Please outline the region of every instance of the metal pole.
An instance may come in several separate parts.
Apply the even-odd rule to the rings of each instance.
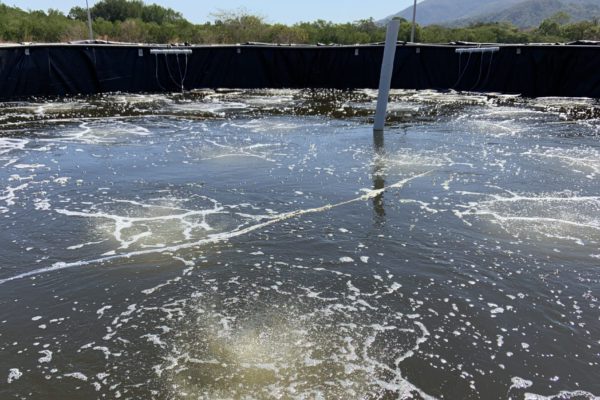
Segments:
[[[382,65],[381,70],[380,81],[376,111],[374,129],[375,134],[383,132],[384,128],[391,85],[398,36],[400,25],[400,20],[394,19],[389,22],[387,27],[386,40]]]
[[[416,16],[417,0],[414,0],[413,11],[412,26],[410,43],[414,43],[415,39],[416,19]]]
[[[92,20],[91,13],[88,2],[88,0],[86,0],[87,15],[88,19],[89,37],[90,41],[93,41],[94,39],[92,24]]]

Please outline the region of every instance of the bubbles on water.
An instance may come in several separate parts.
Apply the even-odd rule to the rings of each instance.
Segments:
[[[117,199],[77,211],[69,209],[56,209],[56,213],[70,217],[83,218],[89,220],[93,228],[101,238],[114,240],[117,244],[116,251],[131,250],[138,250],[167,247],[195,240],[207,239],[212,231],[220,232],[238,229],[255,220],[255,218],[249,218],[242,212],[244,208],[237,205],[229,206],[221,204],[216,200],[201,195],[197,195],[187,199],[172,197],[156,198],[145,202]]]
[[[247,110],[248,104],[237,102],[224,102],[215,100],[208,102],[199,102],[189,101],[173,103],[169,107],[171,112],[185,114],[194,114],[203,113],[214,116],[225,117],[227,112]]]
[[[4,137],[0,137],[0,157],[5,158],[3,157],[7,155],[12,152],[16,152],[23,151],[31,140],[27,139],[17,138]]]
[[[183,398],[429,398],[428,392],[458,397],[505,394],[535,398],[595,398],[588,392],[558,392],[580,387],[593,391],[594,383],[584,373],[597,370],[592,329],[599,308],[594,290],[599,283],[591,268],[600,256],[600,201],[597,196],[596,103],[560,104],[505,96],[406,91],[392,93],[389,134],[374,150],[369,121],[376,97],[373,92],[231,91],[160,95],[108,95],[57,102],[26,103],[0,107],[1,130],[12,137],[0,138],[0,159],[5,166],[0,193],[0,214],[13,227],[3,231],[7,257],[16,267],[1,267],[4,302],[19,305],[4,321],[0,349],[25,375],[11,386],[19,395],[51,383],[62,390],[90,390],[81,396]],[[580,377],[563,375],[552,366],[559,357]],[[8,335],[23,336],[32,342],[13,346]],[[54,339],[41,345],[27,328]],[[538,391],[559,394],[548,397],[524,393]],[[21,228],[36,223],[35,233]]]
[[[525,393],[524,398],[526,400],[599,400],[600,397],[593,394],[589,392],[581,390],[575,391],[562,391],[558,394],[547,396],[531,393]]]
[[[392,153],[386,154],[379,154],[374,158],[373,165],[382,165],[384,171],[388,173],[396,172],[414,172],[435,169],[453,162],[446,156],[442,156],[438,153],[433,151],[415,151],[412,149],[400,149]]]
[[[201,160],[209,160],[241,158],[252,158],[261,159],[268,162],[276,162],[275,157],[281,154],[284,145],[280,143],[260,143],[246,144],[232,143],[226,138],[219,142],[210,139],[206,139],[201,146],[188,150],[188,154]]]
[[[0,206],[0,213],[5,213],[9,211],[9,207],[14,206],[19,197],[19,194],[26,190],[29,186],[29,183],[23,183],[16,186],[8,186],[4,188],[0,194],[0,202],[4,202],[4,206]]]
[[[108,352],[128,354],[140,347],[150,346],[153,350],[144,350],[145,357],[154,360],[140,365],[141,372],[156,395],[177,399],[220,398],[349,398],[432,398],[403,377],[401,364],[429,340],[431,334],[412,312],[411,308],[393,310],[388,304],[402,300],[397,284],[389,274],[369,284],[353,281],[343,274],[317,285],[304,286],[298,283],[323,272],[302,266],[260,257],[260,266],[250,267],[253,276],[243,276],[230,272],[218,279],[185,274],[176,284],[178,288],[158,287],[148,292],[149,297],[142,304],[130,305],[125,312],[113,311],[116,307],[102,307],[102,317],[110,312],[107,339]],[[119,374],[118,358],[106,358],[106,369]],[[118,389],[127,394],[134,390],[134,386],[127,384]],[[119,380],[118,376],[110,376],[103,386]],[[130,343],[129,338],[139,336],[144,342]],[[92,351],[95,345],[89,345],[83,351]],[[161,305],[155,303],[161,299],[166,302]]]
[[[324,124],[315,122],[311,124],[310,121],[302,121],[305,123],[299,123],[293,122],[287,119],[280,119],[272,118],[266,119],[253,119],[246,121],[233,122],[229,123],[232,127],[238,128],[244,131],[249,131],[255,133],[267,134],[273,132],[281,133],[285,132],[296,131],[300,129],[309,131],[317,126],[323,126]]]
[[[45,139],[53,143],[62,142],[88,144],[92,145],[105,144],[115,144],[127,142],[129,137],[144,136],[148,136],[153,134],[146,128],[135,124],[131,122],[115,120],[117,121],[105,122],[94,121],[90,122],[81,122],[78,126],[64,127],[53,132],[57,135],[51,138]]]
[[[557,162],[562,166],[568,168],[576,174],[582,174],[588,179],[593,180],[597,178],[600,173],[600,151],[593,148],[578,147],[580,148],[563,149],[565,148],[538,148],[525,152],[524,155],[547,162]]]
[[[569,192],[563,192],[548,194],[518,194],[510,192],[506,194],[488,195],[491,199],[472,202],[468,205],[462,206],[462,210],[456,210],[454,214],[471,224],[474,217],[490,220],[511,234],[524,239],[533,237],[572,241],[579,245],[596,244],[600,243],[600,196],[582,196]]]
[[[23,374],[19,369],[15,368],[11,368],[8,375],[7,382],[9,384],[13,383],[15,381],[19,380],[23,375]]]
[[[223,309],[222,305],[211,306],[207,309],[198,304],[188,317],[193,321],[178,328],[174,346],[170,349],[165,366],[157,367],[177,398],[228,397],[244,396],[250,393],[259,398],[285,397],[294,398],[319,397],[323,398],[379,396],[411,392],[404,387],[412,386],[400,377],[393,362],[407,353],[424,334],[418,325],[400,321],[399,315],[392,326],[369,325],[366,321],[356,324],[354,317],[341,311],[345,306],[336,304],[313,311],[293,311],[291,305],[281,305],[272,315],[268,309],[261,310],[259,315],[228,316],[210,309]],[[375,322],[382,323],[381,319],[374,319]]]

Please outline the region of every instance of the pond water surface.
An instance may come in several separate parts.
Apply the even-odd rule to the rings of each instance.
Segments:
[[[399,91],[392,96],[390,126],[383,137],[374,137],[369,119],[374,108],[375,92],[213,91],[173,95],[117,95],[0,104],[0,398],[71,399],[112,398],[131,399],[271,399],[597,399],[600,389],[600,103],[583,99],[523,99],[507,96]]]

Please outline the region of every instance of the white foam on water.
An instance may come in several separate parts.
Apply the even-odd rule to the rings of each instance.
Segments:
[[[487,96],[476,93],[461,93],[453,91],[442,93],[432,90],[421,90],[417,91],[405,90],[392,90],[391,93],[392,97],[397,96],[401,99],[405,99],[409,101],[437,105],[455,104],[474,105],[481,105],[485,106],[489,105],[489,100]],[[377,98],[377,91],[364,91],[374,98]]]
[[[515,136],[522,132],[526,130],[525,126],[522,124],[517,124],[515,120],[510,120],[494,122],[489,120],[476,120],[471,123],[474,125],[471,129],[475,128],[475,130],[483,131],[486,134],[495,137],[511,136]]]
[[[240,292],[221,300],[209,291],[198,289],[201,294],[186,307],[184,322],[175,324],[175,337],[167,341],[148,335],[148,339],[162,349],[163,363],[154,366],[155,373],[174,398],[183,398],[190,393],[207,398],[273,398],[312,399],[317,391],[324,398],[362,398],[377,393],[386,393],[394,398],[404,399],[421,398],[430,400],[435,399],[404,378],[401,372],[401,364],[414,355],[431,335],[423,323],[386,308],[384,320],[378,314],[379,306],[364,309],[365,297],[370,297],[350,284],[347,289],[347,302],[339,303],[339,299],[315,296],[310,288],[302,288],[298,296],[307,298],[313,303],[308,310],[296,310],[294,306],[272,308],[263,307],[255,314],[228,308],[225,303],[246,297]],[[212,286],[214,293],[221,293],[225,282],[205,283]],[[383,297],[394,292],[382,292]],[[399,340],[391,342],[390,335]]]
[[[163,348],[165,348],[167,344],[160,339],[160,335],[156,334],[145,334],[147,335],[143,335],[139,338],[144,339],[146,339],[147,342],[151,343],[156,346]]]
[[[169,104],[173,102],[170,98],[162,94],[147,94],[122,93],[118,94],[112,94],[106,95],[108,102],[112,104],[118,103],[125,104],[131,104],[135,105],[153,103],[165,104]]]
[[[40,104],[32,103],[25,106],[21,106],[21,108],[35,114],[39,116],[44,116],[48,115],[57,114],[56,115],[74,111],[84,111],[89,105],[84,102],[74,101],[67,101],[63,102],[48,102]]]
[[[68,377],[72,378],[86,382],[88,381],[88,377],[84,374],[80,372],[74,372],[72,373],[68,373],[63,375],[64,377]]]
[[[572,241],[582,246],[588,243],[600,243],[600,196],[580,196],[571,192],[565,192],[549,194],[520,194],[508,192],[508,194],[490,195],[482,195],[489,198],[489,200],[472,201],[467,205],[458,206],[463,210],[454,210],[454,214],[470,225],[473,218],[482,219],[490,219],[511,234],[516,235],[535,233],[547,238],[563,241]]]
[[[15,164],[11,167],[18,169],[25,169],[31,171],[45,167],[47,166],[43,164]]]
[[[67,250],[78,250],[87,246],[91,246],[97,244],[103,243],[107,240],[100,240],[102,241],[88,242],[79,244],[67,247]]]
[[[42,198],[38,198],[34,199],[34,208],[39,211],[47,211],[51,209],[51,204],[49,200],[50,199]]]
[[[206,245],[227,241],[282,222],[309,214],[324,212],[355,203],[367,201],[376,197],[389,190],[402,188],[413,180],[429,175],[431,170],[402,180],[394,184],[381,189],[373,190],[368,190],[362,196],[335,204],[328,204],[317,208],[303,209],[270,216],[267,221],[248,226],[240,226],[232,231],[210,234],[199,240],[173,245],[162,246],[119,254],[112,254],[90,260],[83,260],[72,262],[58,262],[50,266],[30,271],[0,280],[0,285],[13,281],[61,270],[97,264],[151,254],[174,253],[184,250],[198,248]],[[59,214],[78,217],[110,219],[115,222],[115,227],[113,232],[115,239],[127,248],[138,240],[140,236],[135,236],[136,240],[122,239],[122,231],[133,224],[136,218],[119,216],[105,213],[94,213],[63,210],[56,210]],[[181,220],[181,216],[186,214],[203,215],[216,212],[220,207],[216,206],[211,210],[187,211],[174,217],[170,215],[159,217],[150,217],[149,220],[170,221],[176,219]]]
[[[13,187],[7,186],[3,191],[1,196],[0,194],[0,201],[4,201],[7,206],[11,206],[15,205],[15,202],[18,198],[17,193],[26,189],[29,187],[29,183],[25,183],[18,186]]]
[[[108,122],[104,120],[96,121],[92,119],[80,123],[77,128],[73,127],[64,128],[57,132],[58,137],[38,139],[42,141],[98,145],[118,143],[126,137],[147,136],[152,135],[152,132],[146,128],[135,124],[129,120],[128,121],[111,118]]]
[[[205,144],[194,150],[194,151],[199,153],[199,158],[204,161],[238,157],[247,158],[257,158],[269,162],[276,162],[275,157],[282,154],[274,152],[284,146],[280,143],[261,143],[249,145],[222,143],[210,139],[206,139]]]
[[[115,241],[123,253],[112,256],[101,256],[95,260],[79,261],[71,264],[65,263],[55,266],[49,267],[48,271],[107,262],[113,260],[125,259],[145,254],[170,253],[228,240],[237,236],[243,235],[310,212],[323,212],[348,203],[355,200],[342,203],[334,204],[308,210],[300,210],[290,213],[263,215],[255,215],[240,213],[234,214],[242,219],[239,226],[235,227],[227,226],[225,232],[218,232],[223,227],[215,225],[205,225],[206,236],[188,230],[189,235],[178,235],[190,226],[180,221],[179,217],[189,211],[194,212],[198,211],[182,207],[176,207],[160,209],[154,204],[145,204],[126,201],[130,207],[120,208],[111,203],[104,208],[99,207],[87,209],[69,210],[74,205],[64,206],[62,217],[94,221],[92,225],[108,226],[109,242]],[[403,379],[399,371],[399,364],[413,355],[417,351],[420,344],[428,340],[430,334],[425,326],[415,320],[420,317],[416,315],[409,317],[398,315],[397,320],[398,326],[393,327],[391,322],[363,326],[353,317],[349,317],[349,324],[355,324],[347,333],[348,340],[344,343],[343,349],[348,352],[332,352],[341,358],[334,360],[342,365],[346,374],[351,377],[355,374],[363,374],[369,378],[361,382],[354,382],[350,379],[337,381],[336,386],[342,391],[354,389],[353,384],[373,385],[382,389],[395,391],[394,398],[410,398],[418,397],[415,393],[420,393],[423,398],[431,398],[408,382]],[[285,369],[290,365],[303,365],[299,374],[293,377],[300,380],[304,377],[303,373],[309,369],[325,364],[324,360],[312,354],[298,354],[297,358],[292,345],[296,345],[295,339],[301,342],[317,341],[321,337],[301,332],[302,326],[294,325],[294,314],[275,327],[272,332],[266,330],[257,335],[252,331],[253,326],[236,327],[235,314],[216,315],[222,330],[216,333],[217,339],[210,338],[206,339],[211,343],[217,343],[216,347],[222,349],[226,355],[228,351],[233,352],[232,359],[239,371],[246,371],[250,374],[277,373],[287,377]],[[484,202],[475,202],[466,205],[464,209],[474,209],[478,212],[489,208],[502,218],[498,219],[492,214],[481,214],[473,213],[473,217],[461,210],[458,214],[462,218],[467,221],[490,219],[517,234],[530,231],[520,227],[519,223],[529,223],[528,218],[537,218],[540,223],[548,226],[556,223],[549,219],[545,221],[537,217],[546,218],[531,203],[540,202],[523,199],[514,200],[515,196],[493,196],[483,195]],[[369,351],[370,347],[380,334],[382,338],[387,333],[394,332],[395,327],[399,333],[404,329],[413,332],[417,332],[416,345],[410,352],[404,346],[392,349],[398,351],[396,369],[392,363],[383,363]],[[363,309],[371,310],[377,308],[377,302],[371,298],[359,298],[364,294],[356,286],[363,288],[359,281],[355,281],[351,296],[357,296],[356,301],[351,303],[338,303],[341,300],[320,296],[323,292],[317,293],[316,289],[307,290],[306,297],[311,299],[336,302],[330,307],[325,307],[322,315],[359,315]],[[186,353],[177,353],[169,354],[169,359],[162,367],[166,374],[180,372],[183,377],[188,371],[182,370],[190,364],[196,364],[201,368],[219,368],[219,363],[217,359],[198,359],[190,351]],[[273,385],[270,389],[270,397],[276,398],[288,393],[294,394],[299,398],[337,398],[329,392],[313,388],[308,388],[303,391],[292,384],[287,387],[280,387]],[[452,165],[452,162],[441,157],[437,160],[415,158],[414,160],[400,158],[396,164],[397,169],[403,169],[407,168],[416,170],[422,166],[431,166]],[[152,345],[162,348],[168,348],[169,343],[159,333],[149,333],[142,336],[137,336],[148,340],[148,345]],[[515,134],[519,133],[512,124],[518,125],[513,121],[509,121],[498,126],[488,124],[483,126],[505,134]],[[554,238],[561,238],[574,241],[578,244],[588,244],[587,238],[570,236],[570,230],[561,228],[559,232],[551,232]],[[583,199],[583,196],[567,194],[550,195],[542,194],[528,194],[521,197],[528,198],[535,198],[546,197],[546,202],[554,196],[561,199],[549,201],[559,203],[564,202],[564,197],[577,197]],[[415,200],[399,199],[400,204],[413,203],[418,204],[425,210],[431,213],[439,212],[428,203]],[[366,190],[365,195],[360,197],[361,201],[373,198],[396,185],[381,190]],[[179,389],[189,391],[201,397],[201,391],[195,392],[196,387],[188,386],[186,382],[176,380]],[[177,237],[161,233],[162,226],[176,225],[174,232],[178,233]],[[378,380],[376,375],[371,374],[374,370],[385,371],[386,377],[393,376],[392,380]],[[259,158],[265,148],[247,146],[244,152],[258,154]],[[107,240],[74,245],[68,248],[75,250],[88,245],[103,243]],[[168,284],[179,280],[173,280],[143,292],[149,295]],[[177,309],[177,305],[165,305],[164,310],[170,311],[174,315],[181,311]],[[104,340],[123,340],[113,330]],[[95,346],[95,351],[101,351],[107,357],[113,354],[105,347]],[[281,283],[277,282],[273,286],[274,292],[284,294],[286,290],[281,288]],[[513,385],[518,384],[520,389],[526,389],[532,385],[526,386],[528,381],[524,380],[517,382],[513,381]],[[503,345],[503,338],[491,336],[490,345],[496,341],[499,347]],[[387,288],[390,294],[402,288],[399,284],[395,283]],[[267,131],[272,129],[285,132],[286,128],[270,127],[261,127]],[[572,222],[579,222],[567,216],[561,215],[559,219]],[[110,314],[108,306],[104,306],[100,317],[104,317],[104,312]],[[414,325],[405,324],[407,318],[415,318]],[[452,181],[450,180],[443,184],[444,189],[449,190]],[[262,251],[251,253],[258,258],[263,258]],[[558,396],[575,394],[584,392],[562,392]],[[146,134],[141,131],[128,133],[138,136]],[[137,207],[148,211],[131,213]],[[232,209],[225,208],[223,211],[232,216]],[[227,298],[233,302],[240,301],[239,297]],[[593,242],[596,235],[592,232],[588,236]],[[319,322],[326,322],[326,319],[318,320],[313,321],[317,327]],[[581,203],[586,208],[589,203],[589,198]],[[431,101],[438,101],[435,95],[431,95]],[[270,153],[266,156],[272,160],[276,158]],[[335,330],[325,330],[326,333],[335,334]],[[210,393],[216,398],[223,393]],[[193,295],[205,296],[207,291]],[[355,398],[359,397],[349,394],[345,398]],[[553,210],[564,207],[552,205]],[[578,207],[577,201],[573,201],[572,206]],[[153,329],[154,327],[147,326],[140,329]],[[481,101],[485,104],[485,96],[481,96]],[[186,327],[193,330],[194,323]],[[94,310],[102,304],[99,304],[91,310],[93,315]],[[136,316],[130,313],[125,319]],[[422,155],[436,157],[425,152]],[[205,332],[196,332],[199,337]],[[360,332],[352,332],[358,329],[364,329]],[[539,232],[539,228],[535,227],[534,232]],[[507,198],[514,199],[509,201],[503,201]],[[80,213],[79,216],[68,212]],[[501,309],[496,306],[492,311]],[[282,349],[277,347],[283,342]],[[461,179],[457,177],[457,186]],[[490,201],[481,208],[481,204]],[[239,343],[229,346],[231,342]],[[123,321],[115,321],[115,325]],[[105,379],[104,375],[97,379]],[[209,308],[209,313],[215,311]],[[541,398],[556,398],[554,397],[539,397]],[[7,281],[0,281],[1,285]],[[105,318],[106,322],[112,318]],[[250,126],[243,129],[252,129]],[[145,248],[147,245],[154,248]],[[15,277],[8,280],[19,279]],[[366,262],[361,256],[361,261]],[[215,283],[214,288],[219,288]],[[380,259],[376,258],[377,264]],[[290,329],[295,332],[289,333]],[[196,215],[189,218],[194,219]],[[154,310],[148,312],[159,312]],[[174,258],[173,254],[168,255]],[[436,336],[436,331],[432,329]],[[297,268],[306,268],[301,266]]]
[[[546,148],[530,150],[522,154],[534,158],[555,161],[571,169],[572,172],[585,175],[589,179],[596,179],[600,172],[600,151],[596,149],[587,147],[567,149],[563,148]]]
[[[109,305],[107,305],[97,310],[96,313],[98,315],[98,319],[99,319],[103,318],[104,314],[106,311],[111,309],[113,307]]]
[[[58,184],[62,186],[65,186],[71,179],[71,177],[58,177],[53,180],[53,182]]]
[[[8,375],[7,382],[9,384],[13,383],[15,381],[19,380],[23,375],[23,374],[19,369],[15,368],[11,368]]]
[[[195,113],[200,112],[212,114],[216,116],[225,116],[227,111],[236,111],[248,109],[250,105],[239,102],[223,102],[218,100],[214,100],[211,102],[184,102],[172,103],[169,107],[171,111],[187,113]]]
[[[52,361],[53,352],[49,350],[43,350],[38,352],[38,353],[44,355],[38,359],[38,361],[40,364],[44,363],[48,363]]]
[[[589,392],[580,390],[574,391],[562,391],[558,394],[547,396],[531,393],[524,393],[524,400],[569,400],[573,399],[582,400],[600,400],[600,396],[597,396]]]
[[[135,201],[115,200],[115,204],[124,203],[132,206],[127,213],[141,216],[120,215],[103,211],[74,211],[63,209],[54,210],[59,214],[71,217],[85,218],[95,220],[103,220],[113,226],[108,229],[112,237],[119,245],[119,249],[127,249],[135,245],[138,247],[142,246],[155,247],[165,242],[186,241],[192,240],[198,232],[208,232],[214,229],[207,223],[207,217],[225,212],[225,208],[212,199],[204,198],[213,204],[212,208],[201,210],[191,210],[180,207],[176,204],[163,204],[143,203]],[[72,249],[76,249],[95,242],[68,247]]]
[[[422,151],[416,151],[408,149],[403,149],[391,154],[377,155],[373,163],[375,165],[379,165],[383,166],[385,171],[393,171],[397,169],[402,169],[408,167],[417,167],[430,168],[439,167],[449,163],[449,160],[436,152]]]
[[[23,151],[30,142],[30,139],[25,139],[5,137],[0,137],[0,156],[3,156],[14,151]]]
[[[498,106],[492,107],[477,108],[477,113],[464,113],[454,119],[453,123],[458,126],[463,131],[494,138],[511,137],[526,135],[531,135],[535,130],[533,128],[538,120],[545,118],[545,112],[539,111],[528,108],[522,108]]]
[[[530,388],[533,384],[533,382],[519,377],[515,377],[511,378],[511,380],[512,385],[510,387],[511,391],[513,389],[525,389]]]
[[[308,129],[307,124],[308,123],[310,127],[310,122],[304,121],[301,123],[296,123],[286,120],[279,120],[271,118],[266,118],[262,119],[253,119],[247,122],[243,122],[229,123],[230,126],[250,131],[256,133],[278,132],[278,133],[300,129]],[[319,123],[319,125],[323,125],[323,123]]]
[[[287,92],[275,93],[269,93],[264,96],[258,96],[248,97],[244,99],[244,103],[245,103],[253,107],[258,107],[262,110],[267,109],[271,107],[277,107],[277,109],[283,106],[289,105],[293,105],[294,101],[293,93],[286,91]]]
[[[168,286],[172,284],[180,281],[182,279],[179,277],[177,277],[166,282],[158,285],[154,287],[148,289],[142,290],[142,293],[146,295],[151,295],[153,294],[164,287]]]

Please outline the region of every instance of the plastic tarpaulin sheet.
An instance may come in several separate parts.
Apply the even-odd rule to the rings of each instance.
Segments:
[[[58,96],[112,92],[168,92],[197,89],[236,88],[305,88],[344,89],[377,88],[383,53],[383,45],[343,46],[293,46],[259,45],[172,47],[141,45],[85,44],[52,45],[21,45],[0,47],[0,100],[4,101],[39,96]],[[437,45],[399,44],[396,55],[392,85],[395,89],[432,89],[520,94],[527,97],[555,96],[600,98],[600,47],[588,45],[501,45],[497,51],[456,53],[460,45]],[[173,49],[155,55],[151,49]]]

